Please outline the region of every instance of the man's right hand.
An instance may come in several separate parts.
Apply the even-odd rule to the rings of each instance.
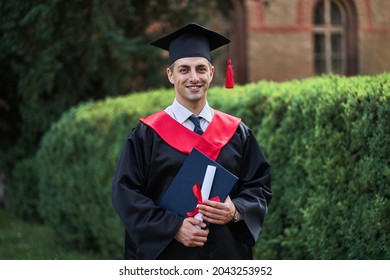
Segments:
[[[176,233],[174,238],[179,242],[188,247],[194,247],[203,246],[207,240],[207,237],[209,233],[209,229],[201,229],[206,227],[206,224],[194,218],[190,217],[185,219],[184,220],[182,224],[177,233]],[[201,227],[200,228],[200,229],[196,227],[195,226]]]

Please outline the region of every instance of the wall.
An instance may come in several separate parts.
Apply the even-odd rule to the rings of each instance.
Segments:
[[[312,10],[317,0],[271,0],[269,6],[264,6],[262,1],[246,0],[247,40],[247,81],[269,80],[280,81],[314,76],[312,36],[313,32],[312,21]],[[355,74],[374,74],[390,70],[390,54],[389,50],[390,44],[390,0],[342,0],[349,1],[356,11],[355,15],[357,22],[357,54],[355,60],[357,67]]]
[[[386,0],[362,0],[358,1],[355,1],[358,9],[359,27],[359,49],[360,69],[360,73],[365,74],[373,74],[386,71],[390,71],[390,16],[389,18],[390,10],[390,1]]]

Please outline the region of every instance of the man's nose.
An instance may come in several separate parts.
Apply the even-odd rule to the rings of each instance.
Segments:
[[[198,75],[196,71],[197,70],[191,70],[190,73],[190,81],[192,82],[196,82],[200,79],[198,79]]]

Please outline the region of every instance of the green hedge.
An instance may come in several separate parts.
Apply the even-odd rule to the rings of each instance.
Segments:
[[[389,183],[390,133],[389,74],[348,78],[331,76],[281,83],[262,82],[239,87],[232,90],[217,88],[210,89],[209,100],[212,106],[226,112],[239,116],[254,130],[273,167],[273,184],[274,196],[266,222],[255,251],[256,258],[265,259],[378,259],[390,257],[386,246],[390,230]],[[54,228],[61,240],[76,247],[100,250],[108,258],[122,258],[124,230],[111,206],[111,181],[123,142],[140,117],[164,108],[172,102],[174,90],[159,90],[79,106],[67,112],[44,137],[37,156],[37,165],[39,172],[39,208],[45,222]]]
[[[269,154],[269,158],[274,168],[274,189],[275,198],[271,205],[269,218],[260,243],[257,248],[258,257],[281,259],[390,259],[390,253],[388,249],[390,226],[390,165],[390,74],[385,74],[374,77],[363,77],[345,78],[333,77],[309,79],[303,82],[292,82],[279,85],[276,93],[264,86],[258,89],[265,100],[261,105],[264,111],[257,135]]]

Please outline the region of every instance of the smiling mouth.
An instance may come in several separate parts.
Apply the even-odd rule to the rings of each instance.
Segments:
[[[185,86],[188,88],[192,90],[196,90],[202,87],[202,85],[192,85],[190,86]]]

